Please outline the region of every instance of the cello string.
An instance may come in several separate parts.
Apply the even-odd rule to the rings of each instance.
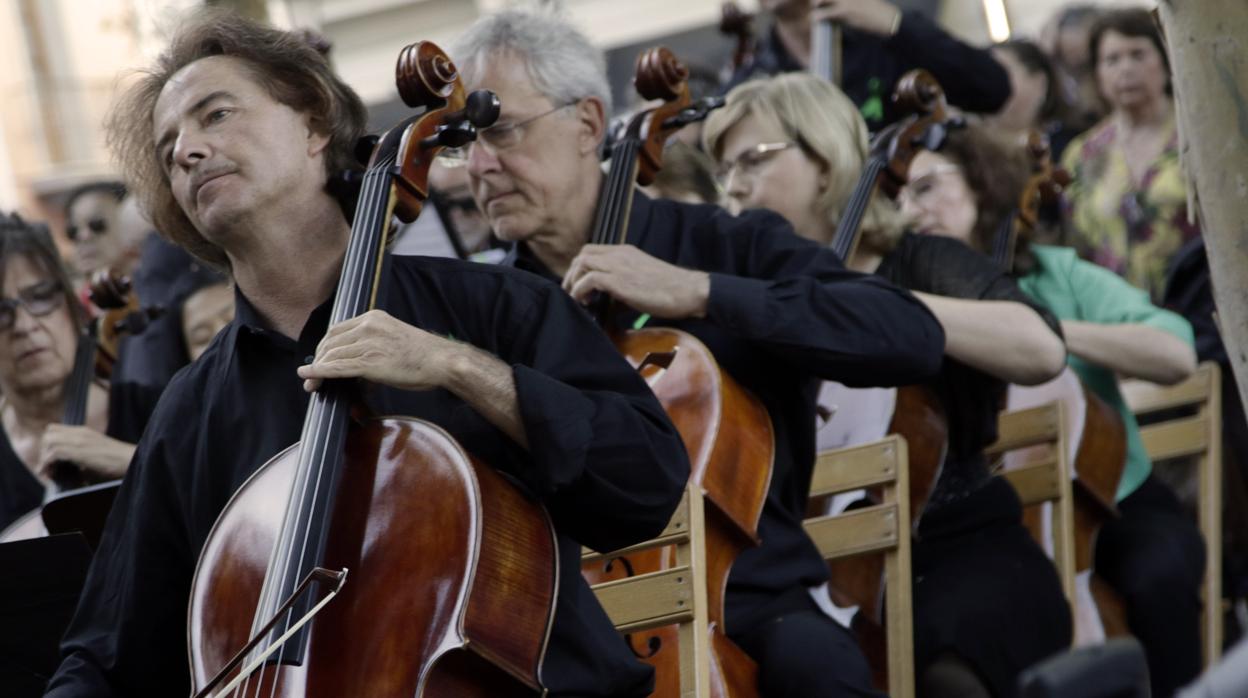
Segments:
[[[639,142],[634,138],[629,138],[621,143],[622,149],[618,168],[613,165],[612,171],[613,179],[613,188],[610,194],[610,208],[611,214],[609,224],[603,231],[603,244],[621,244],[624,231],[621,230],[626,207],[631,203],[631,173],[636,162]]]
[[[859,231],[866,205],[874,191],[883,164],[878,158],[872,157],[868,161],[863,173],[851,196],[850,200],[834,238],[833,250],[841,259],[843,264],[849,264],[847,256]]]
[[[314,397],[313,414],[308,424],[317,426],[305,441],[309,448],[301,448],[301,480],[300,504],[292,531],[297,539],[300,530],[303,534],[296,547],[286,547],[280,596],[285,596],[292,576],[297,577],[307,559],[308,543],[314,525],[324,528],[329,511],[323,511],[316,517],[316,504],[327,474],[332,475],[329,450],[333,444],[340,443],[338,416],[344,406],[341,396],[325,397],[319,392]],[[368,189],[362,198],[357,229],[364,232],[352,235],[340,285],[340,294],[333,311],[333,323],[359,315],[371,291],[364,282],[369,259],[375,251],[388,206],[381,205],[387,198],[386,184],[388,175],[383,169],[393,162],[392,157],[382,158],[366,180]],[[283,628],[289,631],[294,608],[285,617]],[[293,568],[289,562],[298,549],[298,559]],[[286,599],[274,598],[272,602],[281,603]],[[276,682],[270,690],[276,692]]]

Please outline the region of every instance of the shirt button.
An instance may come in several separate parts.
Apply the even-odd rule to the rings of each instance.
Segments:
[[[314,359],[314,355],[308,355],[304,357],[303,362],[306,365],[313,363]]]

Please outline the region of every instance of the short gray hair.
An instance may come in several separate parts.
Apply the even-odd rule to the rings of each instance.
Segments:
[[[509,9],[482,17],[472,24],[452,45],[450,54],[467,83],[474,83],[484,72],[486,60],[500,53],[510,53],[522,58],[534,87],[554,105],[568,104],[587,97],[596,97],[602,101],[606,113],[611,114],[612,102],[603,53],[595,47],[583,33],[562,17],[548,11]]]

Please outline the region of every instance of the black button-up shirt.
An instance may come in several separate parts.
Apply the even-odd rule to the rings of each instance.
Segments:
[[[723,369],[764,404],[773,422],[776,445],[771,486],[758,528],[762,546],[742,552],[732,568],[726,602],[728,632],[742,633],[761,620],[760,612],[767,602],[799,585],[814,586],[827,579],[826,564],[802,528],[815,457],[816,399],[820,377],[859,387],[903,385],[929,379],[940,369],[945,337],[939,323],[915,297],[879,278],[846,270],[832,251],[796,235],[785,220],[770,211],[751,211],[735,218],[718,207],[653,200],[636,193],[627,234],[628,243],[657,258],[679,266],[709,272],[711,281],[706,318],[675,321],[651,320],[651,324],[671,326],[693,334],[707,346]],[[522,245],[518,245],[504,262],[550,277],[550,272]],[[629,327],[640,316],[627,310],[615,317]]]
[[[529,450],[522,449],[460,399],[443,389],[411,393],[372,385],[366,401],[375,414],[406,414],[440,425],[476,456],[516,479],[543,500],[558,532],[560,575],[555,621],[543,671],[545,684],[556,694],[584,696],[646,695],[653,681],[650,668],[636,661],[579,575],[581,545],[608,551],[654,536],[666,525],[689,475],[689,464],[677,433],[642,379],[618,354],[586,314],[556,286],[516,270],[443,259],[392,256],[382,278],[388,280],[379,307],[408,324],[479,347],[511,365]],[[186,609],[194,566],[212,526],[231,494],[263,463],[298,439],[309,399],[295,371],[326,331],[331,302],[313,311],[297,341],[268,329],[240,293],[235,320],[217,337],[202,358],[179,373],[163,395],[120,492],[73,623],[62,645],[65,657],[48,693],[56,698],[187,694]]]

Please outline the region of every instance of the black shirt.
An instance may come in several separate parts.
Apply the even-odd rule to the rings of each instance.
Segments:
[[[555,624],[544,665],[544,682],[556,695],[647,695],[653,682],[651,669],[635,660],[579,575],[581,545],[606,551],[644,540],[662,530],[680,498],[690,469],[679,437],[642,379],[617,353],[588,317],[557,287],[515,270],[435,258],[391,257],[383,274],[385,295],[378,306],[412,326],[474,345],[511,365],[529,447],[527,452],[447,390],[407,392],[371,385],[366,403],[377,414],[402,414],[422,418],[445,429],[477,457],[519,480],[544,502],[559,534],[560,578]],[[243,296],[236,295],[236,318],[198,361],[179,372],[162,397],[117,499],[76,616],[62,646],[65,658],[51,685],[50,696],[187,695],[186,607],[194,567],[210,529],[229,497],[258,466],[298,439],[309,399],[295,371],[325,333],[332,304],[328,301],[311,314],[297,341],[267,329]]]
[[[0,428],[0,531],[42,504],[46,489],[15,452],[4,430]]]
[[[944,90],[949,103],[971,112],[996,113],[1012,94],[1008,75],[988,50],[971,47],[951,36],[921,13],[913,10],[904,12],[896,34],[888,38],[847,28],[843,32],[842,47],[841,88],[861,110],[871,133],[900,118],[890,99],[897,82],[909,70],[923,68],[931,72]],[[787,51],[774,28],[757,43],[753,61],[740,67],[723,87],[724,92],[752,78],[805,70]]]
[[[983,450],[997,439],[998,417],[1007,385],[1004,381],[972,368],[952,358],[946,358],[938,376],[927,384],[941,402],[949,419],[949,446],[941,475],[929,499],[927,511],[960,499],[987,483],[990,477]],[[959,241],[944,237],[906,233],[893,251],[886,255],[875,273],[909,290],[962,299],[1012,301],[1022,303],[1036,311],[1055,333],[1061,336],[1060,324],[1050,311],[1027,296],[1008,275],[984,256]]]
[[[932,377],[939,367],[945,339],[937,320],[909,293],[876,278],[845,270],[834,253],[796,235],[786,221],[770,211],[752,211],[736,218],[714,206],[676,203],[635,194],[626,240],[650,255],[682,267],[710,272],[710,293],[706,318],[675,321],[651,320],[649,324],[671,326],[693,334],[707,346],[723,369],[764,404],[773,422],[776,445],[771,486],[758,529],[762,546],[746,550],[733,565],[726,602],[729,633],[741,633],[762,619],[755,614],[767,601],[799,585],[817,585],[828,577],[824,561],[802,528],[815,456],[815,400],[820,377],[856,386],[904,385]],[[526,247],[518,244],[504,262],[554,278]],[[626,309],[615,318],[628,327],[640,316]]]
[[[175,373],[190,361],[181,326],[181,306],[186,297],[196,289],[223,279],[179,247],[163,239],[157,233],[150,233],[143,243],[138,265],[133,275],[133,288],[143,308],[159,306],[165,311],[149,323],[141,333],[123,336],[119,344],[117,359],[110,378],[109,426],[121,440],[133,443],[139,439],[163,390]]]

